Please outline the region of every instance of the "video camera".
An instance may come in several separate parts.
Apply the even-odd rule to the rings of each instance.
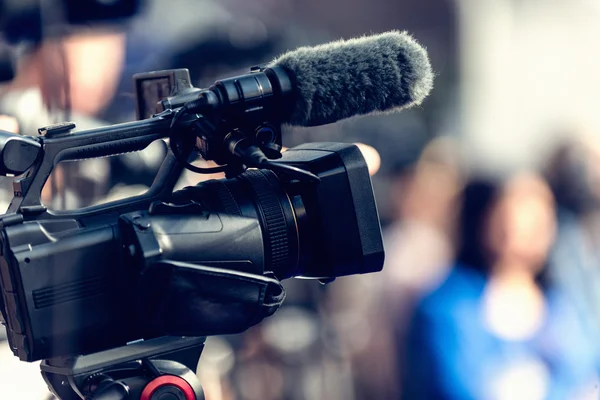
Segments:
[[[163,71],[135,75],[137,121],[77,132],[72,121],[41,128],[38,136],[23,136],[0,131],[0,175],[16,176],[13,199],[6,214],[0,217],[0,265],[1,309],[12,352],[25,362],[43,359],[42,370],[47,383],[59,399],[102,398],[132,398],[159,399],[166,393],[186,399],[202,398],[201,389],[193,374],[206,335],[238,334],[275,312],[286,297],[280,281],[294,276],[329,282],[340,276],[381,271],[384,254],[378,215],[366,161],[356,145],[337,143],[308,143],[282,152],[282,126],[290,112],[283,99],[292,95],[292,84],[280,67],[256,67],[248,74],[219,81],[207,89],[193,88],[187,69]],[[143,150],[155,140],[168,140],[170,149],[151,188],[145,194],[82,209],[62,211],[48,209],[41,201],[41,191],[57,163]],[[177,191],[173,190],[184,168],[201,173],[225,172],[226,179],[211,180]],[[198,157],[215,162],[219,167],[201,168],[192,164]]]

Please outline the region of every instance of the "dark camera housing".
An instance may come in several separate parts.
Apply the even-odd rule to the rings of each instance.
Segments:
[[[321,179],[319,184],[283,179],[271,171],[251,170],[231,179],[206,182],[173,194],[178,204],[163,202],[120,215],[113,210],[84,221],[69,218],[15,223],[5,219],[1,235],[0,277],[4,295],[9,340],[15,354],[26,361],[62,356],[85,354],[120,346],[137,339],[171,335],[197,336],[236,333],[247,327],[215,323],[209,314],[205,320],[200,310],[210,308],[213,314],[227,314],[228,301],[219,302],[219,296],[226,298],[235,287],[214,286],[186,292],[186,297],[173,297],[160,274],[152,275],[152,267],[156,262],[174,261],[257,274],[272,272],[279,280],[299,275],[328,281],[340,276],[380,271],[384,255],[378,216],[367,166],[359,149],[354,145],[334,143],[312,143],[288,150],[278,162],[293,165],[311,171]],[[161,296],[170,296],[169,307],[160,311],[148,308],[148,302],[161,302]],[[168,329],[153,323],[169,318]],[[194,286],[191,278],[184,284]],[[212,299],[207,306],[208,290]]]

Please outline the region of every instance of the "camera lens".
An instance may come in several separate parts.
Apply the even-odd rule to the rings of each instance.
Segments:
[[[297,199],[292,200],[275,174],[268,170],[250,169],[234,179],[207,181],[195,187],[186,189],[183,191],[194,191],[194,194],[189,193],[193,199],[201,198],[206,208],[212,211],[253,218],[259,221],[263,235],[265,262],[265,273],[271,273],[280,280],[301,274],[299,260],[300,254],[299,231],[303,217],[303,209]]]

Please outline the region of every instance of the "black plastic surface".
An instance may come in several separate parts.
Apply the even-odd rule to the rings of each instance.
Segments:
[[[3,250],[8,262],[3,258],[0,262],[0,271],[4,281],[12,280],[12,284],[4,285],[5,299],[11,299],[13,294],[19,301],[7,301],[8,316],[21,316],[9,326],[9,338],[18,343],[22,342],[24,346],[18,346],[18,356],[24,360],[33,360],[51,356],[96,350],[125,343],[127,338],[118,339],[104,332],[118,326],[126,326],[127,314],[124,299],[128,293],[120,253],[120,243],[111,226],[82,230],[69,230],[57,235],[49,234],[41,223],[31,222],[6,228],[3,240]]]
[[[378,214],[367,165],[359,149],[354,145],[339,143],[310,143],[295,147],[285,152],[282,159],[277,161],[307,169],[320,177],[321,183],[313,188],[299,189],[306,211],[309,227],[300,231],[301,241],[310,243],[312,258],[303,269],[302,277],[329,278],[346,275],[376,272],[382,270],[384,258],[384,250]],[[309,239],[305,241],[304,235],[309,235]]]
[[[22,174],[30,168],[41,154],[42,147],[41,143],[33,138],[22,136],[12,133],[0,130],[0,175],[8,175],[6,174],[18,175]]]

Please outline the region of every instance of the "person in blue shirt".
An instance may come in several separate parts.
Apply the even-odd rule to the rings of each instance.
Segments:
[[[599,338],[591,337],[585,319],[571,304],[568,298],[550,284],[544,275],[547,256],[554,239],[556,226],[553,196],[545,182],[536,175],[528,174],[513,177],[500,185],[484,181],[474,181],[465,188],[460,220],[461,244],[456,263],[443,283],[420,301],[412,320],[408,335],[403,382],[403,399],[528,399],[598,399],[598,353],[595,343]]]

